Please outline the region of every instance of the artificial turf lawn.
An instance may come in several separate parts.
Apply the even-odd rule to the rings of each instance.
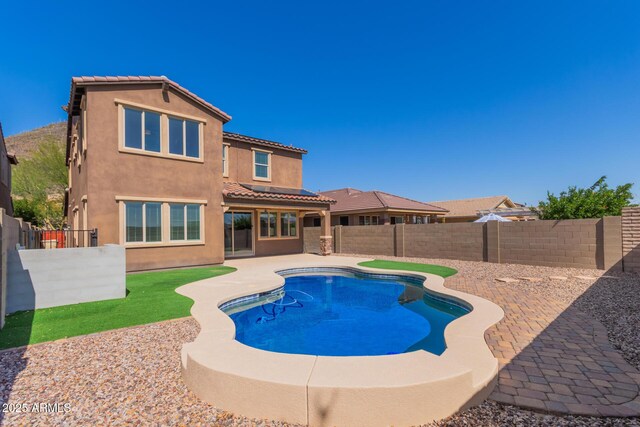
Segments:
[[[360,262],[358,265],[366,267],[385,269],[400,270],[414,271],[428,273],[440,276],[445,278],[453,275],[457,273],[457,270],[447,267],[438,265],[404,262],[381,260],[375,260],[371,261]]]
[[[189,316],[193,301],[175,292],[175,289],[188,283],[233,272],[235,268],[220,266],[203,268],[181,269],[165,271],[130,274],[126,277],[127,297],[119,299],[76,304],[50,308],[18,312],[7,316],[5,326],[0,332],[0,349],[8,348],[120,328]]]

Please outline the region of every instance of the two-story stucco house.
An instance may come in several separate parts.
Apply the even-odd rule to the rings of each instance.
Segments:
[[[302,160],[305,150],[275,142],[223,131],[223,125],[231,119],[229,115],[164,76],[156,77],[75,77],[72,81],[68,112],[67,162],[69,169],[69,186],[66,202],[67,219],[71,229],[97,229],[99,244],[120,244],[126,247],[128,271],[221,263],[228,257],[286,254],[303,252],[302,219],[308,213],[325,215],[332,199],[302,190]],[[325,236],[330,234],[327,220]]]
[[[7,151],[6,145],[1,124],[0,125],[0,208],[4,208],[6,213],[11,216],[13,216],[13,205],[11,195],[11,187],[12,175],[11,166],[19,164],[18,163],[16,155]]]

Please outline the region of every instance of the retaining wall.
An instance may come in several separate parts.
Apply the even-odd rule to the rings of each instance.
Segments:
[[[7,314],[17,311],[44,308],[79,303],[126,297],[125,262],[125,248],[117,245],[106,245],[100,247],[55,249],[9,250],[7,258],[7,277],[8,281],[6,307]]]

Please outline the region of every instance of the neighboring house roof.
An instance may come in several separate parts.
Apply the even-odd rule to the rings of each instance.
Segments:
[[[291,145],[287,145],[273,141],[261,139],[240,134],[236,133],[227,132],[223,132],[223,139],[227,139],[244,142],[251,144],[277,148],[303,154],[307,154],[307,150],[300,148],[295,147]]]
[[[395,195],[380,191],[363,191],[351,188],[340,189],[320,192],[320,194],[336,200],[336,203],[330,209],[332,213],[353,211],[381,209],[382,210],[394,210],[421,211],[427,213],[446,213],[446,209],[426,203],[421,202]]]
[[[266,200],[273,201],[293,201],[309,203],[318,203],[327,204],[335,202],[331,198],[321,195],[309,192],[306,194],[289,194],[274,192],[264,192],[254,191],[236,182],[223,182],[223,196],[228,198],[241,199]],[[287,189],[290,190],[302,190],[300,189]]]
[[[538,217],[538,213],[523,205],[517,204],[517,206],[513,208],[500,208],[484,210],[480,210],[478,213],[480,217],[491,213],[501,216],[506,217]]]
[[[165,76],[81,76],[72,78],[71,93],[69,104],[69,108],[72,109],[77,101],[79,106],[79,100],[75,101],[75,88],[83,86],[113,84],[165,84],[194,101],[215,114],[225,123],[231,120],[231,116],[178,84]]]
[[[503,195],[494,196],[478,198],[474,198],[455,200],[439,201],[429,202],[435,205],[446,209],[449,211],[445,216],[445,218],[452,217],[474,217],[479,216],[479,211],[486,211],[495,209],[503,203],[510,207],[516,207],[515,203],[507,196]]]

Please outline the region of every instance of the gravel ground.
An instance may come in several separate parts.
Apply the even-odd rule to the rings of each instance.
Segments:
[[[20,412],[0,413],[0,425],[30,425],[34,426],[57,425],[79,426],[92,425],[148,425],[279,426],[283,423],[246,419],[221,411],[201,401],[187,389],[180,376],[180,349],[183,343],[192,341],[198,334],[198,323],[190,318],[85,336],[32,346],[26,350],[13,350],[0,352],[0,401],[9,405],[24,404],[31,408],[33,404],[48,403],[69,403],[69,412],[48,413]]]
[[[288,424],[262,420],[250,420],[218,410],[196,398],[183,384],[180,373],[180,350],[182,343],[192,341],[198,333],[197,323],[191,318],[183,319],[37,345],[28,348],[0,352],[0,402],[11,405],[49,403],[69,403],[70,411],[53,413],[16,412],[0,413],[0,425],[205,425],[228,426],[284,426]],[[606,326],[611,341],[635,367],[639,367],[640,329],[640,276],[621,275],[620,280],[604,279],[593,281],[570,280],[561,282],[511,283],[568,303],[574,303],[599,319]],[[638,419],[563,417],[544,415],[489,401],[430,426],[640,426]],[[601,276],[599,271],[491,264],[444,260],[408,260],[448,265],[459,270],[459,274],[479,280],[493,280],[497,277],[547,277],[551,275],[572,276],[576,275]]]

